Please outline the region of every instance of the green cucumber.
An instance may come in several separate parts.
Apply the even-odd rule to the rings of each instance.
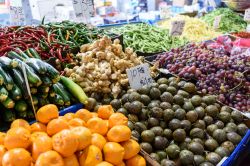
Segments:
[[[64,87],[66,87],[67,90],[77,99],[82,103],[84,104],[88,104],[87,103],[88,98],[82,88],[77,84],[70,79],[66,77],[62,76],[61,77],[61,81]]]
[[[11,90],[13,87],[14,83],[12,77],[8,74],[10,73],[6,72],[0,65],[0,76],[1,74],[4,80],[4,84],[7,90]]]
[[[8,98],[4,101],[0,103],[2,103],[4,107],[9,109],[14,108],[15,104],[15,103],[11,98],[7,97]]]
[[[3,85],[4,81],[4,79],[2,75],[0,75],[0,85]]]
[[[24,59],[28,59],[30,57],[28,55],[24,53],[21,49],[17,47],[16,49],[15,47],[16,52],[20,54],[19,55],[23,57]]]
[[[30,91],[32,95],[37,94],[38,91],[37,88],[32,87],[31,89],[30,87]]]
[[[54,67],[49,64],[44,62],[44,63],[46,66],[48,75],[51,79],[53,83],[55,83],[59,81],[60,79],[60,75],[58,74],[60,74]]]
[[[38,103],[38,97],[37,97],[33,95],[32,96],[33,105],[37,105]],[[31,107],[31,100],[28,100],[28,103]]]
[[[38,97],[38,100],[39,106],[43,106],[49,104],[50,103],[48,99],[49,98]]]
[[[15,84],[14,85],[11,91],[10,90],[10,95],[13,100],[20,100],[22,97],[22,92],[20,88]]]
[[[0,65],[1,63],[2,67],[7,68],[16,68],[18,66],[18,62],[17,61],[13,59],[13,60],[7,57],[0,57]]]
[[[61,86],[57,84],[53,84],[53,86],[52,86],[54,91],[58,94],[63,98],[65,106],[66,105],[70,105],[70,98],[69,97],[63,88],[59,87]]]
[[[52,90],[50,90],[49,95],[51,97],[55,97],[56,93]]]
[[[24,58],[19,55],[19,54],[14,51],[10,51],[9,53],[8,51],[7,57],[11,58],[12,59],[17,58],[15,59],[24,60]]]
[[[1,86],[0,89],[0,102],[4,102],[7,98],[9,93],[8,92],[5,87]]]
[[[11,122],[15,120],[16,118],[16,116],[14,110],[6,109],[6,107],[3,111],[3,118],[5,122]]]
[[[16,102],[15,105],[14,109],[18,112],[23,112],[27,111],[28,106],[26,102],[24,100],[20,100]]]
[[[27,111],[23,111],[25,112],[16,112],[18,118],[22,119],[26,119],[27,117]]]
[[[37,52],[34,48],[30,48],[28,49],[31,54],[32,54],[34,58],[41,59],[41,58]]]
[[[37,73],[41,74],[45,74],[47,71],[47,70],[46,66],[45,66],[43,61],[39,59],[34,58],[30,58],[26,60],[26,64],[27,64],[34,69]]]
[[[62,97],[63,96],[61,96],[58,94],[56,94],[55,97],[52,97],[51,100],[52,103],[58,105],[59,106],[63,106],[64,105],[64,101]]]
[[[39,88],[39,92],[41,92],[42,94],[46,93],[44,94],[49,93],[50,88],[46,86],[40,86]]]
[[[29,98],[28,90],[27,89],[24,78],[22,74],[19,70],[15,69],[12,69],[11,72],[14,80],[17,85],[21,90],[24,98],[27,99]]]
[[[48,87],[52,86],[52,82],[49,77],[45,76],[42,76],[41,78],[44,86],[48,86]]]

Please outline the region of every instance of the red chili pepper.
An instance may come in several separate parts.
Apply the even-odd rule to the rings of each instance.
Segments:
[[[59,60],[63,62],[64,61],[62,57],[61,51],[60,47],[58,50],[57,48],[57,53]]]

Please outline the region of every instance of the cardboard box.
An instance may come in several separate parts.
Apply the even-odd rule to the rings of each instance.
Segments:
[[[173,0],[173,6],[178,7],[182,7],[188,4],[188,0]]]

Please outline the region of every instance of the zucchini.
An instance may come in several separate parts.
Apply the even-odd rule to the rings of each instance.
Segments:
[[[34,48],[30,48],[28,49],[30,53],[31,53],[34,58],[41,59],[41,58],[37,52]]]
[[[0,85],[3,85],[4,81],[4,79],[2,75],[0,75]]]
[[[38,90],[36,90],[38,89],[33,87],[29,89],[31,90],[30,91],[32,95],[36,94]]]
[[[13,100],[20,100],[22,97],[22,92],[20,88],[15,84],[14,85],[11,91],[10,90],[10,95]]]
[[[56,93],[52,90],[50,90],[49,95],[51,97],[55,97]]]
[[[61,81],[64,87],[66,87],[67,90],[78,100],[82,103],[84,104],[88,104],[87,103],[88,98],[82,88],[77,84],[70,79],[63,76],[61,76]]]
[[[27,64],[34,69],[37,73],[41,74],[45,74],[47,70],[46,66],[45,66],[43,61],[39,59],[34,58],[30,58],[26,60],[26,64]]]
[[[19,55],[19,54],[14,51],[10,51],[9,53],[8,51],[7,57],[11,58],[12,59],[17,58],[15,59],[24,60],[24,58]]]
[[[43,106],[49,104],[50,103],[48,99],[49,98],[45,98],[39,97],[38,100],[39,106]]]
[[[37,105],[38,103],[38,97],[37,97],[33,95],[32,94],[33,105]],[[31,100],[28,100],[28,103],[31,107]]]
[[[16,112],[18,118],[25,119],[27,118],[27,111],[23,111],[25,112]]]
[[[20,100],[16,102],[15,105],[14,109],[18,112],[26,112],[28,107],[27,103],[23,100]]]
[[[69,97],[63,88],[59,87],[61,86],[57,84],[53,84],[53,86],[52,86],[54,91],[62,97],[65,105],[70,105],[70,98]]]
[[[41,78],[44,86],[48,86],[48,87],[52,86],[52,82],[49,77],[45,76],[44,76]]]
[[[9,57],[0,57],[0,65],[1,63],[2,67],[7,68],[16,68],[18,66],[18,62],[16,60],[8,58]]]
[[[39,76],[36,74],[35,73],[33,69],[25,63],[19,60],[18,59],[19,65],[19,70],[23,71],[22,70],[22,66],[24,65],[26,71],[28,82],[35,85],[35,86],[39,86],[43,83],[42,82]]]
[[[48,75],[51,79],[53,83],[55,83],[59,81],[60,79],[60,75],[58,74],[60,74],[54,67],[49,64],[44,62],[44,63],[46,66]]]
[[[49,93],[50,88],[46,86],[43,86],[39,87],[39,92],[41,92],[43,94]]]
[[[6,109],[6,107],[3,111],[3,118],[5,122],[11,122],[15,120],[16,118],[16,116],[14,110]]]
[[[11,98],[7,97],[7,99],[5,101],[1,102],[4,107],[9,109],[14,108],[15,104],[15,103]]]
[[[59,106],[63,106],[64,105],[64,101],[62,97],[58,94],[55,94],[55,97],[51,97],[50,99],[51,103],[55,104]]]
[[[4,80],[4,84],[7,90],[11,90],[13,87],[14,83],[12,77],[8,74],[10,73],[6,72],[0,65],[0,76],[1,74]]]
[[[40,97],[44,99],[46,99],[47,98],[49,94],[47,93],[43,93],[45,94],[41,94]]]
[[[21,90],[24,98],[27,99],[29,98],[28,90],[27,89],[24,78],[22,74],[19,70],[15,69],[12,69],[12,71],[11,69],[12,75],[14,79],[14,80],[18,87],[20,87]]]
[[[28,59],[30,57],[28,55],[24,53],[21,49],[17,47],[16,49],[15,47],[16,52],[20,54],[19,55],[25,59]]]
[[[4,102],[7,98],[9,93],[8,92],[5,87],[1,86],[0,89],[0,102]]]
[[[30,119],[34,119],[35,117],[34,113],[32,108],[31,108],[27,110],[27,118]]]

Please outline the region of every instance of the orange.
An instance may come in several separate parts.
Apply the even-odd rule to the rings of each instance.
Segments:
[[[100,118],[96,117],[93,118],[92,117],[89,121],[88,119],[87,126],[91,131],[93,133],[98,133],[102,135],[105,135],[107,133],[108,129],[108,123]]]
[[[31,129],[31,128],[28,122],[22,119],[17,119],[15,120],[11,123],[11,124],[10,128],[21,127],[22,127],[30,131]]]
[[[2,165],[5,166],[30,166],[32,162],[32,159],[29,152],[26,150],[22,148],[15,148],[13,149],[12,149],[6,152],[3,156],[2,161]]]
[[[7,150],[3,145],[0,145],[0,166],[2,166],[2,160],[3,156]]]
[[[127,166],[146,166],[146,162],[144,158],[142,156],[138,155],[135,156],[127,160],[126,163]]]
[[[30,131],[22,127],[17,127],[9,129],[4,140],[4,146],[9,150],[15,148],[24,148],[24,149],[28,148],[31,142],[30,137]]]
[[[4,143],[4,139],[6,135],[6,133],[0,132],[0,145],[3,145]]]
[[[47,131],[47,127],[43,124],[39,122],[37,122],[33,123],[30,127],[31,127],[31,133],[36,132],[46,132]]]
[[[51,136],[65,129],[69,129],[69,125],[68,125],[67,121],[66,121],[62,119],[54,119],[50,121],[47,125],[47,132],[49,136]]]
[[[69,121],[75,118],[75,114],[73,113],[66,113],[64,116],[65,120]]]
[[[82,119],[78,118],[73,118],[75,119],[71,119],[68,123],[70,127],[84,126],[86,126],[85,120],[84,122]]]
[[[78,147],[78,136],[74,134],[71,130],[65,129],[56,134],[52,137],[52,145],[54,150],[58,152],[64,157],[68,157],[74,154]]]
[[[109,142],[105,144],[103,148],[103,152],[105,160],[106,161],[110,162],[110,163],[115,165],[120,164],[123,160],[123,159],[125,152],[124,148],[118,143],[114,142]]]
[[[45,152],[39,155],[38,159],[36,161],[35,166],[64,166],[64,163],[63,158],[55,151],[52,150]]]
[[[83,150],[85,148],[89,145],[91,144],[91,132],[88,128],[81,126],[73,128],[70,130],[77,136],[79,144],[78,143],[78,147],[77,150],[80,151],[78,150]]]
[[[131,130],[129,129],[130,128],[124,125],[118,125],[113,127],[108,131],[107,136],[108,140],[114,142],[121,142],[129,140],[131,136]]]
[[[118,166],[126,166],[124,162],[119,163],[121,164],[115,165]]]
[[[57,106],[53,104],[48,104],[44,106],[39,109],[38,108],[37,115],[37,120],[42,123],[46,124],[51,120],[59,117],[59,114]]]
[[[108,162],[104,161],[100,163],[95,166],[112,166],[114,165]]]
[[[103,158],[102,160],[102,153],[100,149],[94,145],[91,145],[87,147],[80,156],[79,158],[79,162],[81,166],[93,166],[98,164],[102,162]]]
[[[111,105],[103,105],[99,107],[97,113],[98,113],[98,117],[102,118],[103,119],[109,119],[110,116],[114,113],[113,109]]]
[[[78,118],[79,118],[85,121],[86,123],[90,118],[94,117],[93,116],[90,111],[89,111],[86,109],[82,109],[78,110],[75,114],[75,117]]]
[[[130,139],[130,140],[123,142],[121,144],[125,150],[125,152],[124,159],[128,159],[133,157],[139,153],[140,149],[140,145],[134,140]]]
[[[31,149],[32,157],[34,161],[36,161],[39,155],[44,152],[51,150],[52,150],[52,139],[48,136],[40,136],[42,137],[37,137],[32,144]]]
[[[38,138],[44,136],[48,136],[48,134],[44,132],[33,132],[31,135],[31,142],[33,142]]]
[[[106,140],[103,136],[97,133],[93,133],[91,139],[91,144],[97,146],[98,148],[102,150],[107,141]]]
[[[95,112],[91,112],[92,117],[98,117],[98,114]]]
[[[124,115],[121,113],[116,113],[112,114],[109,118],[109,128],[111,128],[116,125],[126,125],[127,127],[128,123],[128,118]]]
[[[64,166],[79,166],[79,163],[77,158],[75,154],[71,156],[63,159],[64,161]]]

